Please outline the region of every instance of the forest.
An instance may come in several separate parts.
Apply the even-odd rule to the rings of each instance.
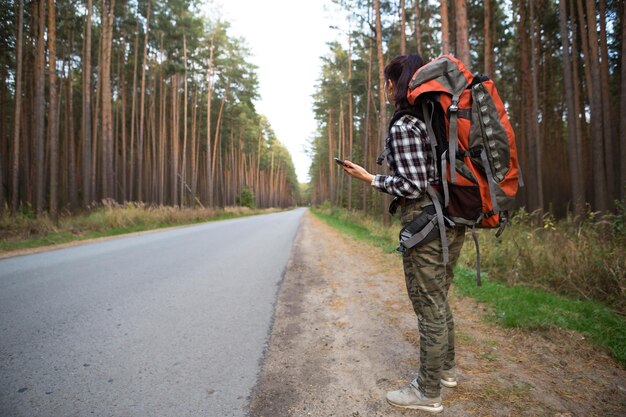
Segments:
[[[55,218],[61,213],[74,213],[87,210],[103,202],[117,203],[134,202],[155,206],[196,207],[222,207],[238,205],[243,201],[258,208],[295,206],[299,200],[299,188],[291,156],[275,135],[268,120],[256,111],[254,101],[258,96],[259,81],[244,40],[229,35],[229,22],[203,14],[200,2],[193,0],[112,0],[75,2],[67,0],[7,0],[0,3],[0,209],[12,213],[26,211]]]
[[[360,210],[375,215],[384,215],[390,199],[363,183],[355,183],[332,162],[332,156],[340,155],[363,166],[371,172],[384,173],[374,164],[387,134],[387,123],[393,111],[383,95],[383,66],[394,56],[418,52],[426,62],[442,54],[451,53],[465,63],[473,73],[482,73],[493,79],[504,102],[516,134],[516,140],[525,186],[519,190],[517,205],[530,212],[549,213],[559,217],[623,210],[626,178],[626,86],[624,2],[599,0],[521,0],[499,1],[454,0],[439,2],[416,0],[336,0],[350,15],[349,27],[342,40],[331,44],[325,57],[315,98],[315,108],[318,131],[310,146],[311,199],[316,205],[328,201],[334,206]]]

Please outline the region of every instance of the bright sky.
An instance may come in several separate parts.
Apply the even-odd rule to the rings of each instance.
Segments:
[[[252,54],[251,61],[258,66],[261,99],[256,103],[257,112],[266,116],[278,138],[291,152],[299,182],[308,182],[310,159],[304,151],[316,128],[312,106],[314,89],[320,74],[320,57],[329,53],[327,42],[347,36],[336,30],[330,29],[329,26],[347,26],[347,19],[330,0],[215,0],[221,9],[223,19],[232,23],[229,35],[244,38]]]

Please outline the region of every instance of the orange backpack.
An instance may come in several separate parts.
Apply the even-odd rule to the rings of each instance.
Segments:
[[[408,101],[415,106],[421,106],[428,131],[433,155],[441,181],[440,190],[444,199],[434,204],[443,206],[443,214],[457,224],[462,224],[472,228],[477,250],[478,283],[480,283],[480,259],[474,227],[494,228],[501,227],[496,236],[500,235],[508,219],[508,210],[512,209],[519,186],[523,185],[516,149],[515,136],[506,111],[493,82],[483,75],[474,75],[457,59],[450,55],[444,55],[419,68],[412,77],[407,94]],[[431,198],[437,199],[438,193],[430,191]]]

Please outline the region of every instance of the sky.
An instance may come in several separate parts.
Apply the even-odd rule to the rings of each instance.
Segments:
[[[258,66],[258,73],[260,99],[255,103],[257,112],[267,117],[277,137],[287,148],[291,154],[299,181],[308,183],[310,160],[305,151],[309,140],[313,137],[316,127],[313,111],[313,96],[321,68],[320,57],[328,54],[327,42],[346,36],[330,26],[341,27],[347,25],[347,17],[329,0],[216,0],[205,7],[218,7],[222,18],[232,24],[228,35],[244,39],[252,54],[250,61]]]

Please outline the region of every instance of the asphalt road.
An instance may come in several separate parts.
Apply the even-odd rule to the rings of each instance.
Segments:
[[[246,415],[250,393],[256,382],[264,350],[267,344],[278,288],[289,258],[292,244],[304,209],[287,212],[216,222],[99,242],[32,255],[0,260],[0,416],[184,416],[235,417]]]

